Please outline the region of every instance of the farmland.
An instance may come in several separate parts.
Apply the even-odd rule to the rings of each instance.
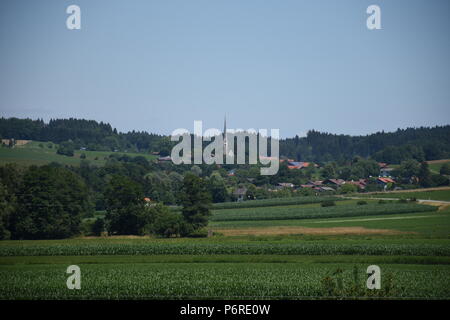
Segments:
[[[438,210],[436,207],[407,203],[394,203],[392,204],[370,204],[359,206],[354,204],[350,205],[326,207],[306,208],[299,208],[298,206],[286,207],[275,210],[271,207],[254,209],[224,210],[216,210],[211,221],[227,221],[250,220],[279,220],[302,219],[327,218],[377,215],[384,214],[393,214],[417,212],[426,212]]]
[[[407,192],[394,192],[376,193],[365,195],[357,195],[370,198],[388,198],[409,199],[414,198],[418,199],[429,200],[433,200],[450,201],[450,188],[440,188],[440,190],[427,191],[423,189],[418,191],[411,190]]]
[[[208,238],[98,237],[57,240],[5,240],[0,242],[0,298],[5,299],[243,299],[379,299],[450,299],[450,209],[411,203],[387,202],[382,204],[368,198],[366,205],[358,205],[356,200],[339,199],[333,207],[321,207],[322,199],[305,199],[270,200],[264,207],[259,201],[225,205],[226,209],[215,208],[209,227],[216,233]],[[352,234],[348,233],[328,234],[303,233],[277,234],[277,228],[289,227],[331,230],[336,227],[359,228],[366,230],[390,230],[395,232],[385,233]],[[382,269],[382,289],[373,291],[365,288],[366,268],[374,263]],[[82,290],[68,290],[66,268],[73,264],[78,265],[82,273]],[[256,235],[250,233],[237,236],[226,236],[234,230],[273,231]]]
[[[73,157],[62,155],[56,153],[57,145],[52,143],[44,142],[32,141],[22,146],[17,146],[13,148],[4,147],[0,147],[0,164],[12,163],[16,163],[23,166],[34,165],[44,165],[53,162],[57,162],[66,165],[70,165],[79,166],[81,159],[80,157],[82,153],[86,156],[85,160],[89,161],[92,165],[101,166],[105,164],[108,156],[116,153],[108,151],[86,151],[76,150]],[[142,156],[147,157],[147,160],[154,160],[155,156],[147,154],[137,153],[126,153],[129,157]],[[50,144],[52,147],[48,148]]]

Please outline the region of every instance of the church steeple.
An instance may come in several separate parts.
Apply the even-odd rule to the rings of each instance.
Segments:
[[[223,138],[224,154],[225,156],[227,153],[227,142],[226,125],[226,113],[224,116],[224,121]]]

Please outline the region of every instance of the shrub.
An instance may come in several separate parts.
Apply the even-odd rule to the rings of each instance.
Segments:
[[[368,204],[367,201],[361,200],[357,202],[357,205],[367,205]]]
[[[208,237],[208,230],[206,228],[202,228],[194,231],[188,234],[187,237],[198,238],[204,238]]]
[[[185,224],[181,215],[178,213],[171,211],[166,207],[160,204],[159,204],[154,207],[148,209],[153,220],[150,226],[150,232],[157,235],[169,238],[170,237],[188,233],[189,231],[185,230]]]
[[[325,201],[324,200],[321,204],[322,207],[329,207],[334,206],[337,204],[333,201],[329,200]]]

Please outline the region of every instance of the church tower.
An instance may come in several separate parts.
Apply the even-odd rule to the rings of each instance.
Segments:
[[[224,148],[223,153],[225,156],[227,155],[228,147],[226,128],[226,113],[224,117],[224,121],[223,138],[223,146]]]

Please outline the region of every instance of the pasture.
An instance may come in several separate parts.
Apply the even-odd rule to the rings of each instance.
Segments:
[[[33,141],[21,146],[15,146],[14,148],[0,147],[0,165],[11,163],[16,163],[21,166],[38,165],[44,165],[52,162],[56,162],[67,165],[79,166],[82,154],[86,155],[85,159],[92,165],[99,166],[103,166],[106,162],[107,157],[112,154],[125,154],[131,157],[144,156],[147,160],[152,161],[157,158],[153,155],[140,153],[103,151],[87,151],[75,150],[73,157],[62,155],[56,153],[57,145],[52,143],[44,142]],[[50,149],[49,145],[53,146]]]

